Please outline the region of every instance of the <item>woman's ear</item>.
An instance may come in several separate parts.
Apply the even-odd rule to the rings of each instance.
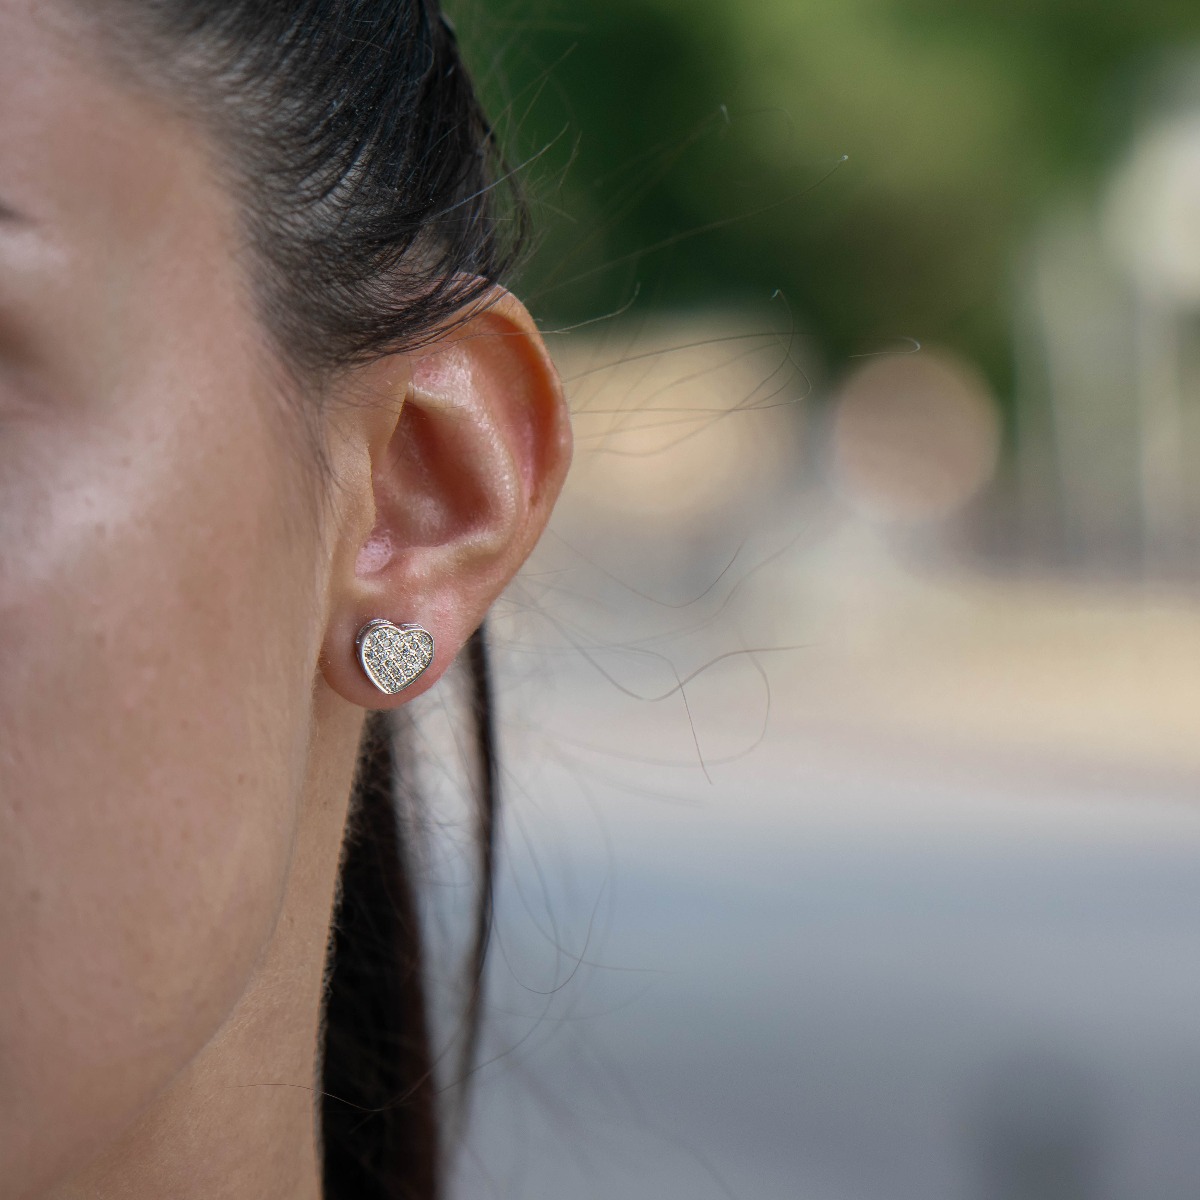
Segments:
[[[344,544],[334,549],[328,626],[320,666],[326,682],[343,697],[366,708],[394,707],[424,690],[441,675],[527,557],[544,528],[567,471],[571,453],[570,426],[560,380],[532,318],[516,298],[498,289],[492,301],[441,339],[399,363],[394,358],[369,365],[348,382],[354,400],[338,408],[339,436],[353,466],[338,477],[350,492],[338,533]],[[421,625],[434,636],[434,661],[415,684],[393,698],[374,688],[357,660],[355,639],[363,624],[374,618]]]

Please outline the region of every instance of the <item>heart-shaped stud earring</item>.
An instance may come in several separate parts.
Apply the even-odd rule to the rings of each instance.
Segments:
[[[360,663],[371,682],[384,694],[394,695],[410,686],[430,665],[434,656],[434,638],[428,631],[416,624],[396,625],[384,619],[374,619],[362,627],[356,638],[356,646]]]

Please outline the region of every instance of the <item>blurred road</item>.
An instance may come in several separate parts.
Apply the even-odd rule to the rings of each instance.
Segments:
[[[648,695],[662,682],[637,673],[637,621],[610,623],[611,654],[595,623],[581,653],[545,642],[532,661],[530,627],[518,621],[502,633],[509,799],[485,1051],[455,1199],[627,1200],[1194,1200],[1200,1183],[1200,603],[1138,591],[901,572],[851,533],[722,612],[744,645],[804,644],[804,650],[729,657],[664,702],[633,701],[599,672]],[[715,646],[709,628],[696,644],[672,651],[682,676]],[[555,628],[570,626],[579,614],[559,608]]]

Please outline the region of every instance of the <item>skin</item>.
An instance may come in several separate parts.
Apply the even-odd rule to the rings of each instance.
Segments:
[[[339,380],[321,422],[332,474],[318,472],[269,339],[254,314],[233,199],[213,169],[214,153],[199,128],[113,77],[65,13],[43,0],[0,0],[0,590],[0,1198],[305,1197],[320,1195],[313,1089],[321,983],[344,819],[365,709],[397,706],[434,683],[537,540],[567,467],[570,439],[559,383],[528,314],[508,295],[418,356],[386,358]],[[374,616],[422,623],[437,637],[437,659],[417,686],[389,701],[372,688],[352,656],[356,630]]]

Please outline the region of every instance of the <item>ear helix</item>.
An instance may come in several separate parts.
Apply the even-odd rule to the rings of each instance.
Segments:
[[[355,643],[359,661],[366,675],[379,691],[387,695],[394,695],[408,688],[426,671],[433,661],[435,648],[433,636],[419,624],[396,625],[386,619],[378,618],[368,622],[359,631]]]

